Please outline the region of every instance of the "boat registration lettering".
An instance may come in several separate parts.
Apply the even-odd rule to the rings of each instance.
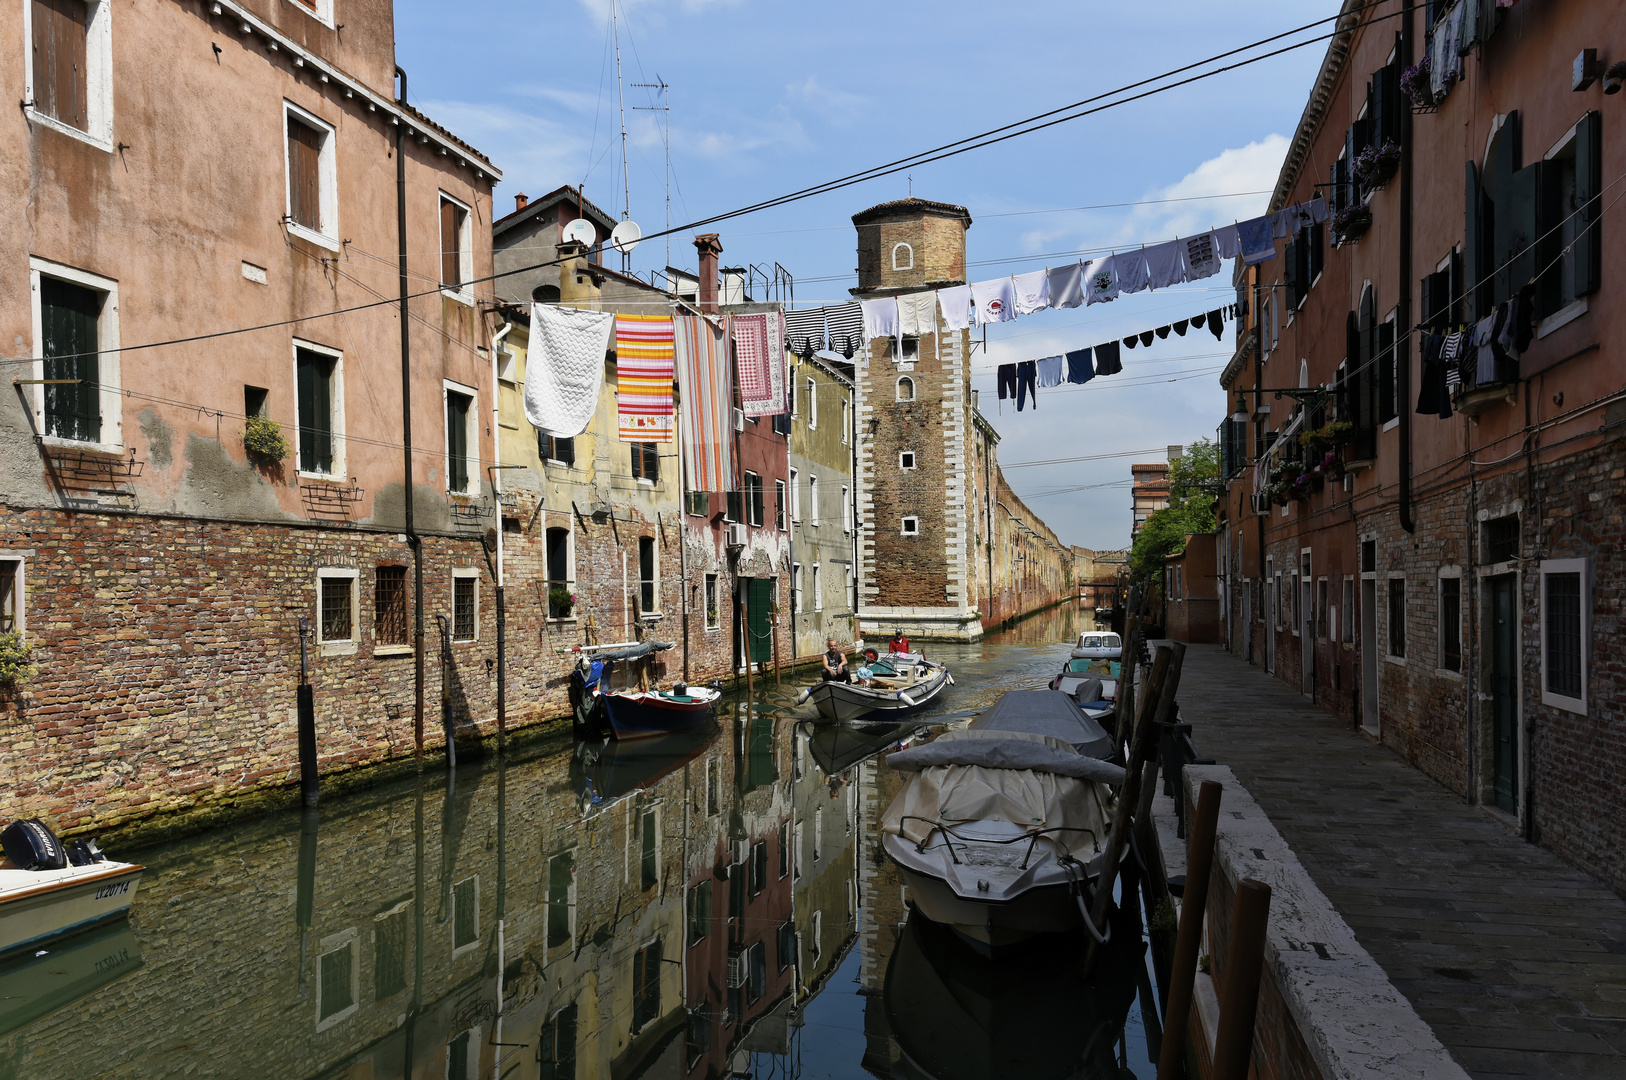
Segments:
[[[106,884],[99,888],[93,899],[99,900],[127,894],[130,882],[126,879]]]

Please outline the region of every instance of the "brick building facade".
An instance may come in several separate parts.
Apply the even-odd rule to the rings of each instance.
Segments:
[[[1618,829],[1626,756],[1616,644],[1621,610],[1622,361],[1612,331],[1622,316],[1610,283],[1626,269],[1608,240],[1619,226],[1601,190],[1626,168],[1617,97],[1606,96],[1586,48],[1626,31],[1622,11],[1579,3],[1403,6],[1396,0],[1340,22],[1274,192],[1272,209],[1327,192],[1341,216],[1289,239],[1276,258],[1238,276],[1239,298],[1250,310],[1224,376],[1235,446],[1220,532],[1230,646],[1361,727],[1453,791],[1615,886],[1626,890],[1626,843]],[[1441,386],[1426,341],[1494,315],[1524,295],[1529,344],[1474,356],[1461,385]],[[1427,56],[1450,75],[1413,94],[1405,70]],[[1442,55],[1435,40],[1464,25],[1461,49]],[[1449,417],[1428,398],[1447,397]]]

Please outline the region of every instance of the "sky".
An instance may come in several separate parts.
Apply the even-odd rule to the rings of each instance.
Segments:
[[[617,0],[627,145],[624,186],[610,0],[482,1],[465,8],[477,18],[447,19],[444,2],[397,0],[397,60],[409,73],[412,103],[489,156],[505,175],[496,190],[496,213],[508,212],[518,191],[536,196],[570,183],[616,217],[627,207],[647,235],[667,227],[665,131],[669,120],[671,224],[679,225],[846,175],[1090,97],[1335,14],[1336,0],[1256,0],[1244,6],[1189,0],[1121,5],[1085,0],[987,6],[958,0],[798,3],[775,0]],[[968,277],[979,280],[1073,262],[1081,251],[1149,244],[1262,213],[1326,47],[1317,42],[1250,66],[955,157],[671,237],[670,264],[694,267],[693,231],[719,231],[726,265],[781,265],[794,276],[796,304],[845,301],[856,282],[854,212],[910,194],[969,208]],[[1165,460],[1167,446],[1212,436],[1228,410],[1217,377],[1235,342],[1229,326],[1219,342],[1204,328],[1125,353],[1122,375],[1042,392],[1036,412],[995,400],[995,367],[1111,340],[1229,303],[1229,267],[1213,279],[1067,311],[1045,311],[990,328],[973,355],[973,387],[1001,439],[998,454],[1011,485],[1065,542],[1112,550],[1130,543],[1130,462]],[[666,240],[648,240],[631,255],[640,276],[668,264]],[[1022,468],[1019,463],[1112,454],[1099,460]],[[666,94],[634,84],[664,82]]]

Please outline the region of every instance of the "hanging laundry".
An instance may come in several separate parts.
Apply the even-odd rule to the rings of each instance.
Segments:
[[[882,337],[894,337],[898,336],[899,310],[898,298],[894,296],[860,301],[863,319],[863,332],[866,341]]]
[[[674,409],[673,382],[675,358],[674,329],[671,315],[626,315],[616,315],[617,395],[618,435],[623,442],[672,442]]]
[[[977,324],[983,325],[1014,320],[1016,316],[1014,305],[1014,287],[1010,276],[973,283],[971,287]]]
[[[1317,224],[1325,223],[1330,217],[1327,203],[1324,197],[1318,195],[1304,205],[1308,207],[1310,224]]]
[[[1478,386],[1497,382],[1497,368],[1495,351],[1493,346],[1500,309],[1475,324],[1472,343],[1475,349],[1475,381]]]
[[[1067,369],[1067,382],[1074,384],[1082,384],[1088,382],[1094,375],[1091,348],[1086,348],[1066,353]]]
[[[1048,270],[1040,270],[1014,276],[1012,280],[1015,294],[1015,310],[1017,315],[1024,315],[1033,313],[1051,306],[1051,297]]]
[[[1083,265],[1079,261],[1068,265],[1048,270],[1050,303],[1053,308],[1062,309],[1076,308],[1085,302],[1085,295],[1083,285]]]
[[[1149,276],[1144,249],[1137,249],[1127,253],[1116,253],[1114,257],[1118,286],[1120,294],[1133,294],[1147,289]]]
[[[1188,324],[1188,320],[1179,320],[1172,324],[1172,327],[1177,336],[1183,337],[1186,332]]]
[[[1037,361],[1038,386],[1046,388],[1050,388],[1060,385],[1064,379],[1064,357],[1059,355],[1042,358]]]
[[[1099,376],[1106,376],[1122,372],[1119,344],[1116,340],[1094,346],[1095,374]]]
[[[784,312],[788,350],[806,358],[825,347],[825,316],[823,307]]]
[[[1233,259],[1239,257],[1241,250],[1240,234],[1237,224],[1215,228],[1211,234],[1213,238],[1216,253],[1220,259]]]
[[[730,316],[729,323],[742,409],[746,416],[757,417],[782,414],[785,410],[783,351],[778,347],[783,338],[781,314],[775,311]]]
[[[972,327],[974,319],[974,307],[971,285],[961,285],[939,289],[937,295],[945,327],[949,330],[963,330]]]
[[[858,349],[864,346],[862,311],[861,303],[855,299],[839,305],[827,306],[825,310],[830,349],[841,353],[850,360]]]
[[[540,433],[563,438],[575,437],[584,431],[597,409],[605,362],[615,324],[614,314],[532,303],[529,354],[523,399],[525,416]]]
[[[1237,228],[1240,240],[1240,253],[1245,265],[1255,265],[1275,257],[1276,250],[1272,233],[1272,221],[1269,215],[1238,223]]]
[[[1122,339],[1123,346],[1132,349],[1137,347],[1139,340],[1137,335],[1132,335]]]
[[[1423,340],[1421,356],[1421,375],[1419,393],[1415,411],[1423,415],[1435,415],[1442,419],[1449,419],[1453,414],[1446,376],[1446,366],[1440,358],[1445,336],[1437,334],[1428,334]]]
[[[1187,281],[1201,280],[1216,274],[1221,270],[1221,260],[1218,254],[1212,233],[1205,233],[1179,241],[1181,259],[1180,280]]]
[[[1296,207],[1287,207],[1269,215],[1273,239],[1287,239],[1295,235],[1298,230],[1298,213]]]
[[[1222,340],[1223,328],[1223,318],[1221,309],[1215,309],[1206,314],[1205,319],[1212,334],[1218,340]]]
[[[733,436],[732,407],[722,327],[701,316],[676,316],[674,322],[677,376],[682,390],[680,410],[681,443],[684,466],[691,490],[704,492],[727,491],[734,487],[732,457]]]
[[[1143,346],[1150,346],[1154,336],[1154,332],[1150,330],[1142,332],[1139,336],[1140,341]],[[1166,336],[1166,327],[1165,334]]]
[[[1205,314],[1198,314],[1191,317],[1190,321],[1193,326],[1200,329],[1204,326],[1206,317]],[[1177,330],[1178,332],[1178,323]]]
[[[1154,290],[1164,289],[1181,282],[1181,255],[1182,243],[1177,240],[1155,245],[1145,249],[1149,287]]]
[[[1463,361],[1465,357],[1465,341],[1468,332],[1458,331],[1446,335],[1441,347],[1440,360],[1444,371],[1448,395],[1455,395],[1461,388],[1463,381]]]
[[[1002,401],[1016,396],[1017,378],[1016,363],[1006,363],[998,366],[997,371],[997,398]]]
[[[899,334],[919,337],[936,334],[937,299],[934,289],[925,291],[897,296],[899,315]]]
[[[1162,340],[1168,337],[1171,328],[1168,324],[1155,329],[1155,333],[1158,339]]]
[[[1084,265],[1083,275],[1087,305],[1111,301],[1119,295],[1119,290],[1116,272],[1115,256],[1107,255],[1093,260]]]
[[[1032,361],[1025,361],[1017,363],[1017,412],[1023,411],[1028,398],[1032,397],[1034,409],[1037,409],[1036,382],[1036,363]]]

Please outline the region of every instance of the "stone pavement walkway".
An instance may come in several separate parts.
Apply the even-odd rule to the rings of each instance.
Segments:
[[[1261,670],[1213,646],[1193,645],[1186,654],[1178,700],[1199,752],[1229,766],[1257,800],[1361,942],[1459,1062],[1477,1080],[1512,1077],[1626,1079],[1626,903],[1610,889],[1454,795]]]

